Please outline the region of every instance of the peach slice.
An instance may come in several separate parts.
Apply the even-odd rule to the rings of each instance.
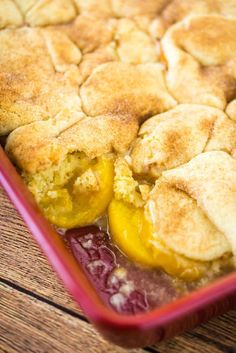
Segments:
[[[148,240],[151,239],[150,232],[152,232],[152,227],[145,217],[143,208],[137,208],[125,202],[113,199],[109,206],[108,211],[110,231],[112,239],[117,246],[130,258],[136,262],[152,268],[162,268],[169,274],[183,279],[187,281],[195,280],[201,277],[209,267],[209,263],[191,260],[174,252],[169,249],[159,240],[154,243],[149,243]]]
[[[75,174],[64,186],[58,189],[47,192],[47,195],[41,200],[40,205],[46,217],[54,224],[60,227],[69,229],[70,228],[79,227],[91,224],[100,216],[104,213],[112,197],[113,191],[113,159],[107,156],[103,156],[92,162],[87,165],[84,171],[78,175]]]

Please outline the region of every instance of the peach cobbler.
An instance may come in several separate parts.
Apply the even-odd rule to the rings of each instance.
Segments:
[[[70,229],[106,222],[112,242],[132,261],[152,269],[161,269],[174,277],[189,281],[202,279],[210,273],[219,274],[226,268],[234,268],[236,260],[236,0],[230,0],[59,0],[2,0],[0,5],[0,136],[7,137],[5,150],[18,169],[41,209],[50,222],[60,228]]]

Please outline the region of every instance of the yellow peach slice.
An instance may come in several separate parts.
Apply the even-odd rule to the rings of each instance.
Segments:
[[[123,252],[130,258],[137,262],[148,266],[152,266],[154,265],[152,256],[150,256],[150,252],[143,246],[140,236],[144,230],[143,227],[145,226],[144,221],[144,213],[142,208],[137,208],[130,204],[119,200],[113,199],[109,206],[108,210],[109,224],[109,228],[111,235],[113,241],[120,249]]]
[[[195,280],[201,277],[205,272],[209,266],[209,263],[205,263],[198,261],[191,260],[175,253],[169,249],[161,242],[149,243],[150,236],[152,231],[151,224],[146,220],[143,208],[137,208],[125,202],[113,199],[108,208],[109,224],[111,236],[115,244],[130,258],[136,262],[153,268],[163,268],[168,273],[173,276],[179,277],[188,281]]]
[[[73,176],[67,184],[62,188],[61,188],[47,192],[47,196],[41,200],[40,205],[47,218],[54,224],[63,228],[71,228],[83,226],[93,223],[96,219],[104,213],[112,197],[113,191],[113,160],[109,157],[103,156],[105,157],[99,157],[96,162],[91,162],[82,174]]]

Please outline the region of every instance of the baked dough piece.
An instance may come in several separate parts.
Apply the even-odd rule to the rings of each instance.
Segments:
[[[133,17],[141,15],[151,16],[153,17],[163,10],[163,8],[171,1],[169,0],[111,0],[114,14],[119,17]]]
[[[82,60],[79,66],[80,71],[83,82],[87,81],[86,80],[92,73],[95,68],[105,63],[114,61],[118,61],[118,57],[116,51],[115,43],[112,42],[112,43],[104,47],[101,47],[90,53],[87,53],[83,55]]]
[[[71,68],[75,73],[77,70],[79,78],[79,70],[75,67],[81,62],[82,56],[80,51],[76,45],[63,33],[59,31],[55,30],[43,30],[41,32],[44,38],[47,47],[48,53],[52,61],[54,68],[56,72],[70,72]]]
[[[59,163],[65,156],[66,152],[63,153],[63,146],[58,146],[57,139],[63,132],[71,127],[77,122],[84,118],[84,114],[80,112],[72,115],[66,110],[59,113],[56,117],[43,121],[34,122],[25,126],[22,126],[14,130],[8,137],[6,145],[6,150],[11,158],[22,171],[26,172],[35,173],[40,170],[49,167],[53,164]]]
[[[118,21],[115,38],[117,45],[117,52],[120,59],[123,62],[135,64],[140,64],[148,62],[156,62],[158,58],[159,54],[158,48],[157,48],[155,43],[148,34],[141,30],[138,26],[133,20],[129,19],[122,19]]]
[[[110,152],[123,153],[128,149],[131,143],[137,135],[138,129],[139,128],[138,121],[134,119],[132,115],[106,114],[108,115],[104,115],[93,117],[87,117],[79,123],[74,125],[71,129],[66,130],[60,137],[60,144],[67,147],[69,151],[83,151],[88,157],[92,159],[94,158]]]
[[[89,79],[81,88],[81,95],[83,102],[83,109],[87,115],[80,113],[80,107],[69,107],[70,109],[59,109],[56,117],[51,116],[47,121],[35,123],[15,130],[9,137],[6,148],[10,156],[21,169],[29,173],[33,173],[48,167],[52,164],[59,163],[67,154],[80,151],[92,158],[114,151],[121,153],[125,152],[136,137],[140,121],[156,112],[165,110],[175,105],[174,99],[170,96],[165,87],[162,67],[158,64],[132,65],[115,62],[102,65],[95,69]],[[47,45],[50,51],[54,50],[54,55],[51,56],[59,70],[67,69],[66,63],[61,62],[56,55],[60,52],[57,47],[59,42],[51,39],[55,31],[49,33],[45,30],[43,35],[47,36]],[[66,52],[71,62],[75,55],[71,56]],[[26,138],[30,135],[31,139]]]
[[[231,102],[230,102],[226,109],[226,112],[232,120],[236,121],[236,99],[235,99]]]
[[[231,251],[235,256],[236,250],[236,161],[225,152],[216,151],[201,154],[194,158],[188,163],[178,168],[163,173],[162,177],[158,180],[151,194],[146,206],[146,213],[148,218],[153,223],[155,232],[153,232],[152,239],[153,244],[160,239],[171,249],[189,258],[205,261],[216,259]]]
[[[79,49],[64,35],[60,33],[60,43],[58,43],[58,38],[57,33],[28,28],[20,29],[8,29],[0,31],[0,135],[5,135],[19,126],[27,124],[33,121],[51,118],[64,109],[75,112],[81,110],[80,99],[78,95],[78,90],[77,69],[76,64],[80,61],[81,57]],[[57,68],[64,73],[56,72]]]
[[[117,62],[104,64],[95,69],[91,75],[81,88],[80,92],[84,111],[88,115],[93,116],[105,114],[116,113],[135,116],[139,120],[149,117],[155,114],[169,109],[174,106],[176,102],[169,93],[166,88],[163,74],[164,70],[160,64],[146,64],[133,66],[133,65]]]
[[[102,18],[113,17],[119,17],[117,18],[126,17],[134,17],[142,15],[146,16],[153,17],[159,13],[171,0],[99,0],[101,1],[93,0],[75,0],[75,1],[81,14],[90,14],[93,16]]]
[[[17,27],[21,26],[25,24],[32,26],[43,26],[66,23],[73,20],[76,16],[78,11],[74,4],[72,0],[0,0],[0,28],[13,27]]]
[[[114,181],[114,196],[116,200],[120,200],[138,208],[142,208],[144,205],[150,191],[150,188],[148,184],[143,184],[138,182],[134,177],[131,167],[125,158],[119,156],[114,163],[114,170],[115,174]]]
[[[168,64],[167,83],[169,89],[178,102],[204,104],[222,109],[226,108],[226,103],[234,99],[236,95],[236,18],[227,18],[211,15],[213,16],[196,16],[188,18],[170,28],[165,35],[162,42],[163,52]]]
[[[64,0],[42,0],[36,2],[34,6],[30,8],[25,17],[26,23],[32,26],[43,26],[51,24],[55,24],[64,23],[68,22],[75,18],[77,12],[74,6],[72,1]]]
[[[112,42],[116,21],[80,15],[72,24],[36,29],[24,28],[13,31],[6,30],[1,33],[0,40],[3,68],[2,77],[0,123],[3,135],[15,130],[9,137],[6,148],[10,156],[25,173],[33,173],[61,162],[66,155],[75,152],[84,152],[91,159],[112,151],[123,153],[136,137],[140,121],[160,111],[164,111],[177,104],[166,89],[162,65],[158,64],[132,65],[119,62]],[[132,31],[139,34],[150,47],[151,59],[155,60],[155,50],[153,44],[146,34],[138,29],[134,22],[130,20],[124,20],[131,24]],[[88,80],[82,85],[81,92],[84,113],[82,113],[79,94],[79,84],[89,76]],[[20,79],[9,80],[10,85],[3,80],[13,74]],[[117,61],[112,63],[101,65],[104,61]],[[137,50],[137,58],[141,51]],[[95,41],[90,40],[95,35]],[[20,42],[21,49],[17,50]],[[25,126],[34,121],[38,122]],[[143,61],[141,57],[136,61]]]
[[[119,59],[117,53],[115,42],[112,40],[114,39],[117,21],[111,18],[96,17],[92,12],[88,14],[85,10],[81,15],[77,16],[75,20],[67,24],[47,27],[50,31],[58,32],[59,43],[60,41],[60,35],[67,36],[82,53],[81,62],[79,66],[81,78],[80,85],[84,82],[96,67],[104,63],[112,61],[116,61]],[[61,45],[63,56],[66,57],[66,52]]]
[[[0,29],[7,27],[17,27],[22,25],[23,23],[23,17],[21,13],[15,4],[14,1],[10,0],[1,0],[0,3]]]
[[[135,63],[141,63],[144,61],[139,58],[144,57],[146,62],[151,57],[150,61],[155,61],[157,56],[156,45],[151,39],[148,33],[143,30],[141,30],[136,22],[130,19],[122,19],[118,20],[111,18],[96,17],[93,12],[85,13],[82,12],[72,23],[60,26],[56,26],[56,30],[63,30],[81,50],[84,54],[88,53],[92,53],[97,50],[101,50],[113,43],[114,47],[117,45],[117,60],[119,57],[121,61],[132,62],[124,58],[133,54],[129,51],[134,51],[138,57]]]
[[[26,15],[27,12],[34,6],[35,6],[36,3],[40,1],[41,0],[13,0],[23,14]],[[46,2],[44,1],[43,1],[44,3]],[[49,1],[50,3],[50,0]]]
[[[127,150],[131,142],[135,139],[138,129],[138,122],[131,116],[111,115],[92,117],[87,117],[82,113],[76,113],[72,114],[67,111],[63,111],[54,118],[44,121],[36,122],[19,128],[15,130],[9,135],[6,146],[6,149],[12,160],[26,173],[32,174],[48,168],[53,165],[58,164],[69,154],[76,152],[83,152],[91,159],[113,151],[123,153]]]
[[[111,43],[114,36],[117,20],[110,18],[107,19],[94,17],[92,14],[82,14],[77,17],[74,21],[66,25],[56,26],[56,29],[62,31],[68,35],[71,39],[80,49],[84,53],[88,53],[105,46]]]
[[[93,0],[75,0],[75,2],[79,10],[80,14],[84,15],[91,15],[95,17],[104,18],[113,17],[113,14],[111,0],[99,0],[101,1]]]
[[[236,4],[235,0],[179,0],[172,0],[170,4],[165,7],[160,16],[153,21],[152,26],[152,30],[153,34],[155,33],[156,38],[161,38],[169,27],[175,23],[182,20],[186,17],[192,15],[198,15],[219,14],[225,16],[236,16]]]
[[[132,166],[135,173],[147,175],[156,178],[164,171],[178,166],[187,162],[197,155],[205,151],[216,150],[223,150],[231,154],[236,147],[236,123],[229,119],[221,110],[214,108],[201,105],[194,105],[182,104],[167,112],[160,114],[149,119],[143,124],[139,131],[139,137],[134,144],[131,152]]]
[[[66,23],[70,21],[76,17],[77,11],[71,0],[15,0],[15,2],[18,6],[24,16],[25,24],[29,24],[31,26],[40,26],[51,25],[55,24]]]

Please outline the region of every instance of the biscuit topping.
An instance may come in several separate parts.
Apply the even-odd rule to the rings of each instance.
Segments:
[[[225,263],[231,263],[236,254],[236,181],[236,4],[234,0],[100,0],[1,0],[0,5],[0,46],[0,134],[6,140],[6,151],[21,173],[26,183],[46,216],[52,223],[65,229],[92,224],[108,210],[109,225],[113,241],[124,253],[135,261],[154,268],[160,267],[172,275],[193,281],[214,268],[220,268]],[[123,296],[128,295],[128,288],[124,287],[112,300],[122,305]]]

